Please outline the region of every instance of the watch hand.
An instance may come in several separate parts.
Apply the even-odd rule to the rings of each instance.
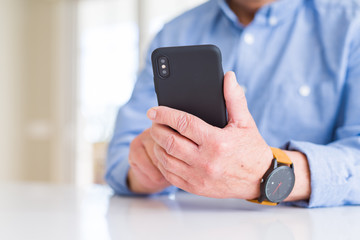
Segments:
[[[279,184],[272,194],[273,195],[279,188],[282,184],[282,182],[279,183]]]

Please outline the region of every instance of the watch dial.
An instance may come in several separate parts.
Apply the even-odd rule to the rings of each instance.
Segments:
[[[293,169],[287,166],[281,166],[277,168],[268,176],[265,187],[265,192],[267,199],[271,201],[272,202],[280,202],[282,201],[289,195],[293,188],[295,180]]]

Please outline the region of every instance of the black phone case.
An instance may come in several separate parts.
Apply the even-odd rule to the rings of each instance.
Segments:
[[[166,106],[187,112],[200,118],[211,125],[222,128],[227,125],[227,120],[226,107],[223,92],[223,83],[224,75],[221,61],[221,53],[218,47],[211,45],[198,45],[194,46],[188,46],[159,48],[153,51],[152,56],[152,64],[153,68],[155,89],[159,106]],[[159,72],[160,71],[159,60],[162,57],[166,57],[168,61],[168,69],[169,73],[167,77],[162,77]]]

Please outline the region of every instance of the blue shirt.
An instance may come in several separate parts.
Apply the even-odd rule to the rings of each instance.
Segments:
[[[130,141],[152,124],[146,117],[146,111],[157,104],[154,88],[150,53],[158,47],[183,45],[214,44],[220,48],[223,58],[223,68],[225,72],[231,70],[235,72],[240,85],[245,87],[248,106],[261,134],[270,146],[299,151],[306,155],[309,163],[311,175],[311,195],[309,201],[294,202],[300,206],[315,207],[360,204],[360,13],[359,1],[352,0],[280,0],[260,8],[250,25],[244,27],[224,0],[212,0],[183,14],[165,25],[155,38],[149,50],[145,66],[138,78],[131,99],[119,110],[114,134],[108,152],[106,180],[117,194],[132,194],[126,184],[127,173],[129,168],[128,157]],[[175,187],[170,187],[163,192],[173,191]]]

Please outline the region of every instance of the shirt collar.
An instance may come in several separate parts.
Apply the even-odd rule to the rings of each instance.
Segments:
[[[286,19],[289,16],[293,14],[304,0],[278,0],[274,2],[264,6],[258,10],[252,23],[260,24],[275,25]],[[232,22],[239,27],[243,27],[243,25],[239,22],[237,17],[233,11],[230,8],[226,0],[217,0],[219,7],[225,15]]]

